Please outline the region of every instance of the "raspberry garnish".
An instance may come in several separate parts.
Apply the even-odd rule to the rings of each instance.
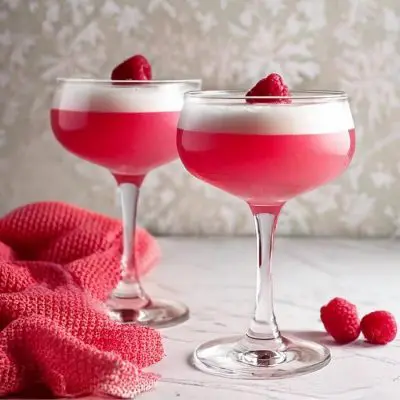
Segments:
[[[397,325],[394,316],[390,313],[386,311],[374,311],[364,316],[361,321],[361,329],[364,336],[367,341],[372,344],[378,344],[383,345],[388,343],[394,340],[396,336],[397,332]]]
[[[145,57],[141,55],[134,55],[121,63],[114,68],[111,75],[111,80],[151,80],[152,76],[151,65]]]
[[[247,95],[246,102],[249,103],[291,103],[291,98],[285,99],[253,99],[248,96],[289,96],[290,94],[288,87],[285,83],[283,79],[278,73],[273,73],[262,79],[251,89],[247,92],[246,97]]]
[[[333,337],[335,341],[342,344],[349,343],[357,339],[360,334],[360,323],[357,312],[357,309],[355,305],[342,298],[334,298],[326,305],[322,307],[320,311],[321,319],[327,332]]]

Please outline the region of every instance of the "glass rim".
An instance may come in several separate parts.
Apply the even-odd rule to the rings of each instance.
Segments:
[[[319,100],[323,100],[327,101],[332,100],[348,100],[348,96],[346,92],[342,91],[328,90],[305,90],[291,91],[291,95],[287,96],[246,96],[247,91],[241,90],[195,90],[186,92],[184,96],[187,98],[203,100],[244,100],[248,98],[255,100],[285,100],[289,99],[294,100],[303,100],[308,101]],[[275,103],[257,103],[260,105],[272,105]],[[276,104],[282,104],[281,102]]]
[[[95,83],[102,84],[123,84],[126,86],[138,84],[146,85],[155,84],[169,84],[176,83],[180,84],[185,83],[201,83],[202,79],[198,78],[182,79],[176,80],[172,79],[158,80],[117,80],[107,79],[85,78],[73,78],[57,77],[55,82],[62,83],[92,83],[97,84]]]

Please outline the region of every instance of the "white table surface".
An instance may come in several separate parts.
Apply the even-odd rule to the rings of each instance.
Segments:
[[[148,291],[154,296],[159,295],[184,301],[191,308],[191,318],[182,325],[162,330],[167,357],[151,369],[162,376],[155,389],[137,397],[141,400],[318,400],[400,400],[400,338],[386,346],[371,346],[362,341],[344,346],[335,345],[324,333],[319,317],[319,307],[335,296],[345,297],[358,305],[361,314],[378,309],[386,309],[394,313],[400,322],[400,241],[365,241],[298,239],[277,239],[274,260],[275,294],[275,310],[281,330],[291,331],[328,345],[332,353],[332,362],[320,371],[300,377],[273,381],[244,381],[221,378],[200,372],[189,365],[188,360],[193,350],[199,343],[216,337],[245,332],[253,306],[256,261],[255,240],[251,238],[221,239],[189,239],[165,238],[160,240],[163,253],[163,262],[145,281]]]
[[[400,321],[400,241],[356,241],[325,239],[277,239],[274,258],[275,310],[281,330],[292,331],[327,344],[332,351],[332,361],[328,366],[318,372],[291,379],[268,381],[242,381],[216,377],[193,369],[188,363],[188,359],[197,344],[216,337],[245,332],[253,306],[256,261],[255,240],[251,238],[223,239],[178,239],[166,238],[160,240],[163,252],[163,264],[146,280],[151,294],[172,297],[185,301],[192,311],[190,320],[179,326],[162,330],[167,355],[165,359],[151,369],[160,373],[162,377],[155,390],[138,397],[144,400],[277,400],[296,399],[400,400],[400,338],[386,346],[370,346],[361,340],[353,344],[342,346],[335,345],[324,333],[319,317],[319,308],[334,296],[342,296],[357,304],[361,314],[378,309],[386,309],[393,312]]]

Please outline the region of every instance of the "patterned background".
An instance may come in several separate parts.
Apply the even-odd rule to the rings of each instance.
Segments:
[[[400,129],[400,1],[394,0],[112,0],[0,0],[0,165],[1,189],[0,213],[24,202],[42,199],[60,199],[105,212],[116,214],[114,184],[107,172],[79,160],[63,151],[53,138],[49,130],[48,111],[56,77],[84,76],[107,77],[115,62],[137,52],[145,54],[153,64],[156,78],[203,77],[206,88],[248,88],[268,71],[282,72],[292,88],[326,88],[347,90],[351,96],[357,129],[358,145],[355,162],[345,175],[331,184],[289,202],[284,211],[278,231],[282,234],[309,235],[391,236],[400,235],[400,161],[399,157]],[[246,206],[239,201],[190,177],[177,162],[150,174],[144,185],[140,208],[141,223],[160,234],[236,234],[253,232],[253,223]]]

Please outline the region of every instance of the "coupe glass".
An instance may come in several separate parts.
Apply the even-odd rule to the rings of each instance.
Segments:
[[[119,187],[122,207],[123,231],[123,253],[121,263],[121,280],[111,295],[108,304],[111,310],[111,315],[125,322],[134,322],[155,327],[162,327],[174,325],[187,319],[189,314],[187,307],[179,302],[168,300],[151,298],[145,291],[140,281],[135,261],[134,241],[139,190],[145,177],[150,171],[171,161],[178,157],[176,145],[176,132],[178,120],[183,104],[183,96],[186,91],[200,89],[201,80],[127,81],[93,80],[87,79],[59,79],[51,111],[51,125],[56,138],[66,149],[77,156],[90,162],[106,168],[112,173]]]
[[[194,352],[193,362],[199,369],[217,375],[235,378],[260,379],[272,379],[303,374],[320,369],[330,361],[330,351],[324,346],[310,341],[288,336],[282,336],[276,322],[273,305],[271,263],[274,234],[281,208],[289,199],[320,186],[337,177],[348,167],[355,151],[355,130],[347,96],[344,92],[323,91],[295,92],[289,97],[253,97],[254,104],[247,104],[244,91],[193,91],[185,95],[185,103],[178,126],[178,152],[185,167],[194,176],[247,202],[253,214],[256,228],[258,262],[255,304],[255,310],[246,334],[240,337],[225,337],[202,344]]]

